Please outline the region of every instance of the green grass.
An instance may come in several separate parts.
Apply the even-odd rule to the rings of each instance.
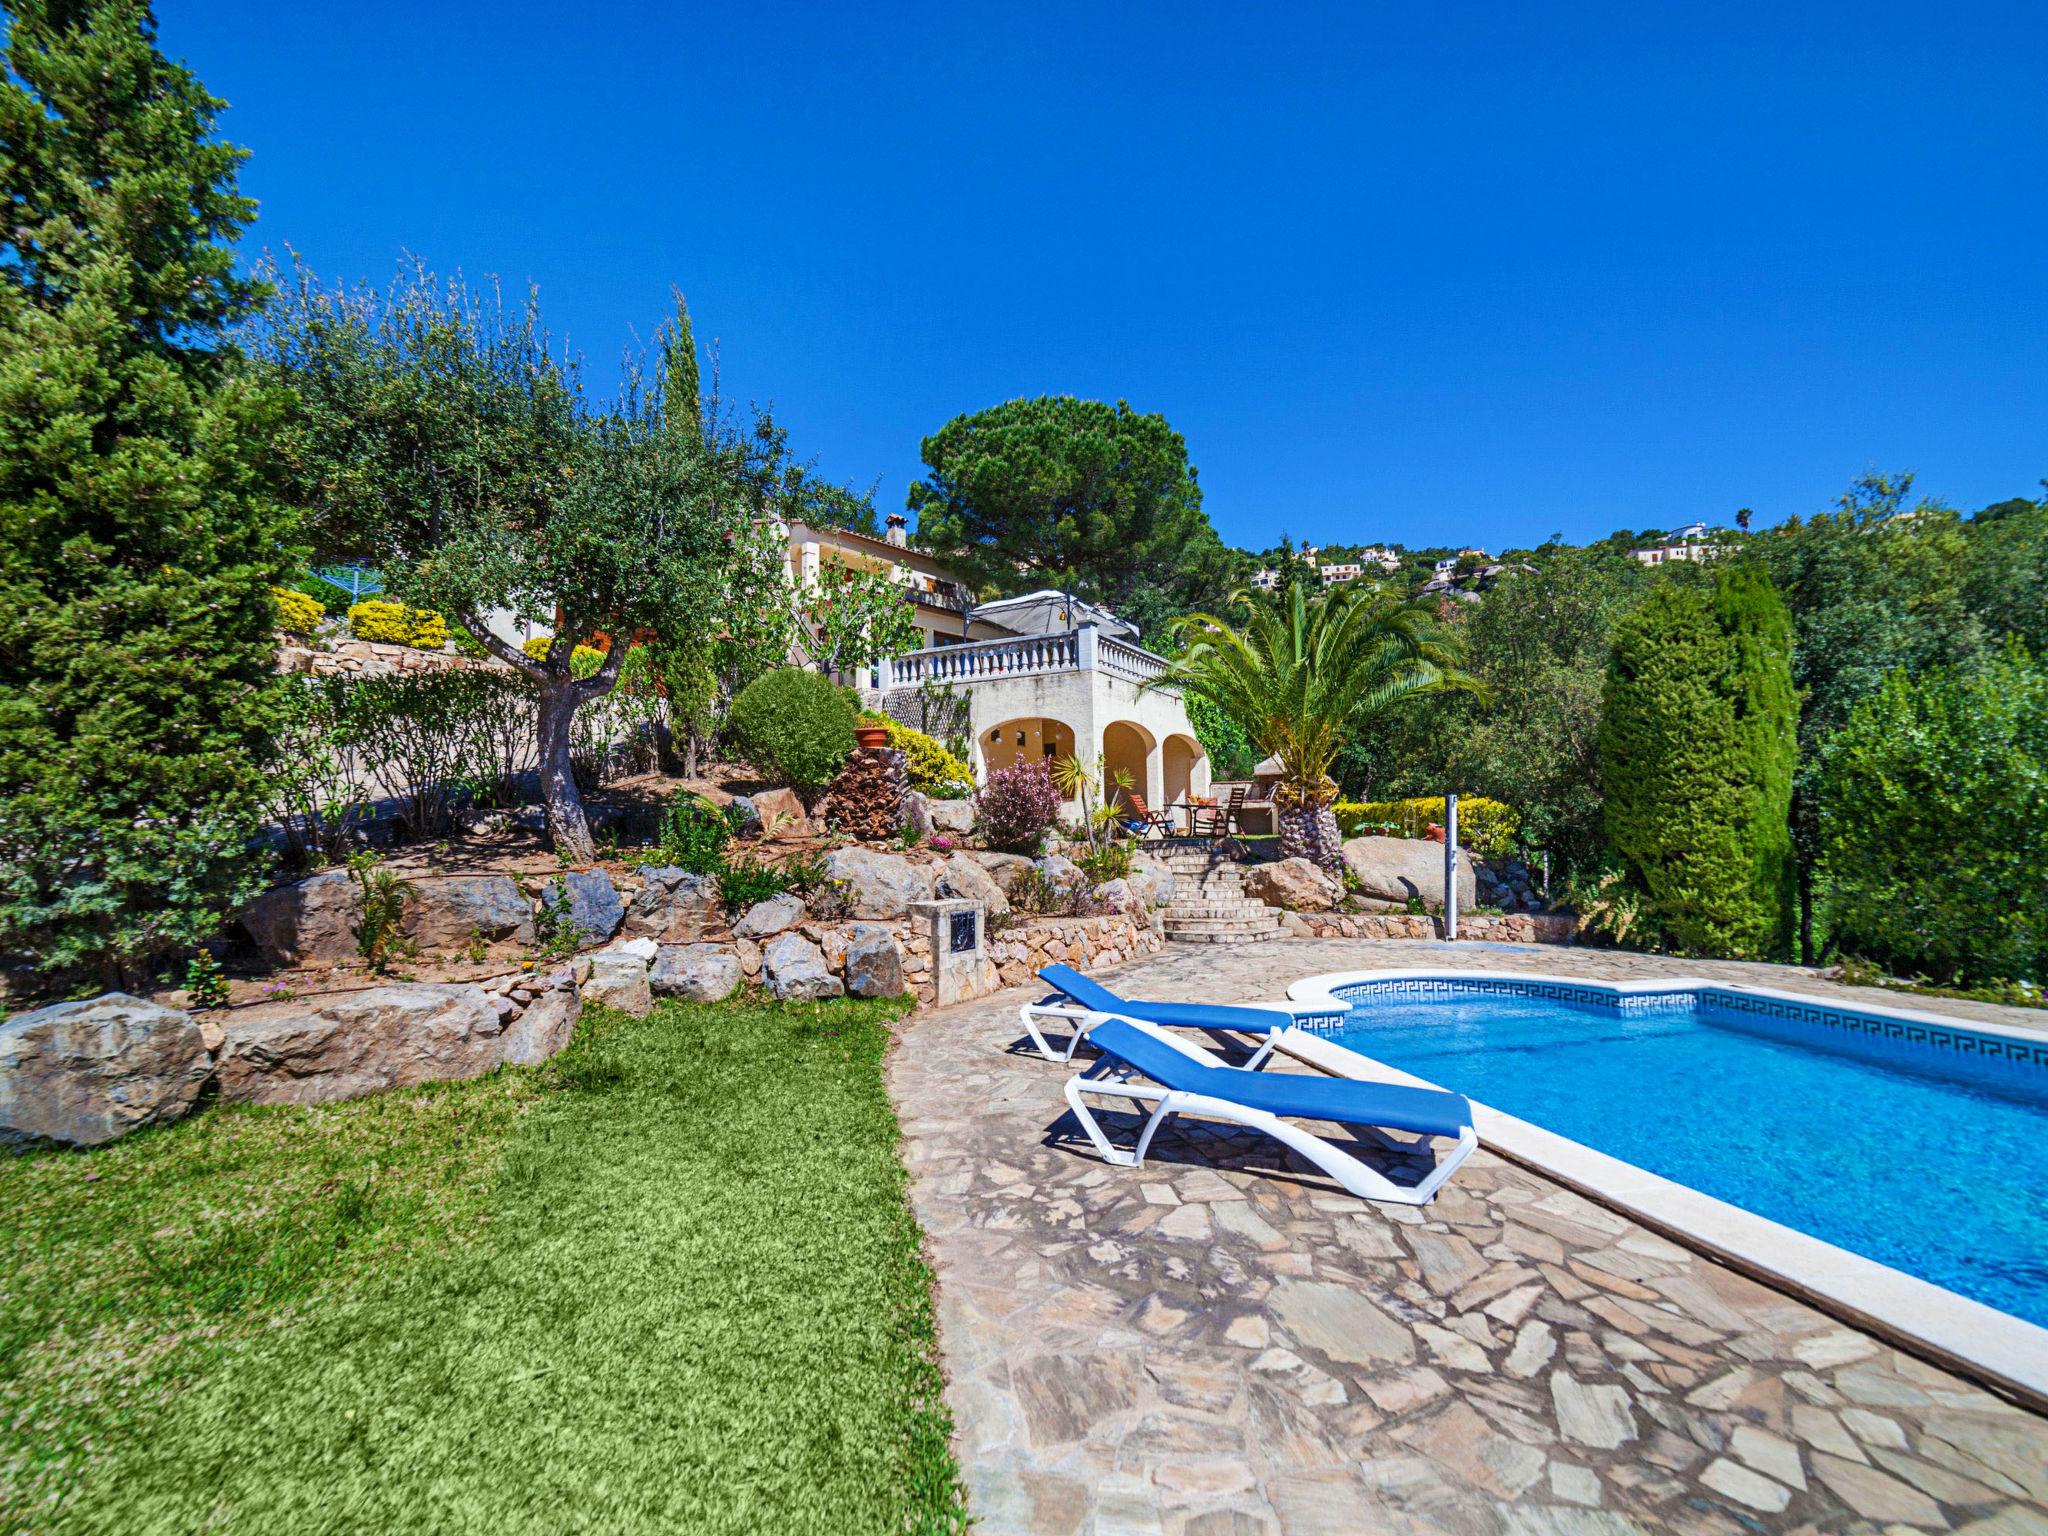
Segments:
[[[746,1004],[662,1007],[645,1022],[592,1012],[569,1051],[545,1068],[309,1110],[213,1110],[102,1150],[0,1160],[0,1531],[954,1531],[965,1526],[933,1351],[930,1288],[879,1071],[895,1004]]]

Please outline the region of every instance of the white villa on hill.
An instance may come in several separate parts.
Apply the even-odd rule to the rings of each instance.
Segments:
[[[1139,689],[1166,669],[1166,661],[1142,648],[1136,629],[1102,608],[1051,590],[979,605],[943,564],[907,546],[904,518],[891,516],[886,538],[791,523],[791,578],[798,586],[810,583],[829,564],[889,571],[910,593],[924,646],[883,663],[859,681],[865,702],[919,726],[935,693],[948,691],[965,707],[964,729],[977,778],[1022,759],[1050,760],[1074,754],[1092,766],[1099,754],[1108,778],[1128,774],[1132,789],[1157,808],[1208,792],[1211,770],[1177,691]]]

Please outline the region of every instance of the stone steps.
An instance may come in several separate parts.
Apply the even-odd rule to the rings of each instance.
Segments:
[[[1263,942],[1281,936],[1278,913],[1245,895],[1243,866],[1204,848],[1178,848],[1161,856],[1176,880],[1174,895],[1161,917],[1162,931],[1168,942],[1230,945]]]

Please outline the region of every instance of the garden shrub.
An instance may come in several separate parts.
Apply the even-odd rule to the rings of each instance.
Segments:
[[[1056,823],[1063,806],[1061,794],[1044,762],[1023,759],[1009,767],[991,771],[975,797],[977,829],[991,848],[1035,850],[1046,831]]]
[[[440,613],[409,607],[401,603],[380,599],[370,599],[356,604],[348,609],[348,624],[353,637],[367,642],[399,644],[434,650],[444,649],[448,641],[447,625]]]
[[[1076,857],[1075,862],[1088,876],[1092,884],[1100,884],[1128,876],[1133,866],[1134,848],[1130,842],[1117,841],[1084,851]]]
[[[725,849],[733,837],[735,814],[694,793],[678,790],[663,814],[658,832],[659,861],[698,874],[716,874],[725,868]]]
[[[1600,749],[1607,835],[1630,880],[1649,899],[1645,923],[1676,949],[1709,956],[1767,958],[1786,953],[1791,939],[1790,779],[1795,757],[1796,700],[1790,679],[1790,619],[1760,568],[1739,567],[1723,574],[1713,589],[1664,584],[1618,625],[1604,698]]]
[[[952,800],[968,798],[975,790],[971,766],[929,735],[888,719],[889,744],[904,753],[906,772],[910,787],[933,798]]]
[[[304,637],[312,636],[326,615],[326,608],[315,599],[302,593],[281,587],[271,587],[270,592],[277,609],[278,627],[283,633]]]
[[[440,836],[450,829],[458,806],[516,804],[518,777],[533,766],[533,696],[522,680],[495,672],[467,670],[354,679],[342,696],[341,729],[369,766],[369,778],[400,798],[400,822],[413,838]]]
[[[717,875],[721,902],[729,911],[739,911],[790,890],[795,883],[791,874],[784,868],[746,858],[742,858],[725,866]]]
[[[317,602],[327,613],[344,612],[361,599],[347,589],[316,574],[308,573],[292,585],[293,589]]]
[[[1341,801],[1332,806],[1343,838],[1365,835],[1386,835],[1422,839],[1429,826],[1445,824],[1446,798],[1440,796],[1369,802]],[[1520,824],[1513,808],[1499,801],[1479,796],[1459,796],[1459,844],[1486,858],[1502,856],[1512,851]]]
[[[1825,907],[1843,951],[1876,959],[1897,971],[1963,984],[2048,980],[2048,741],[2048,666],[2015,645],[1975,670],[1939,669],[1917,677],[1898,672],[1855,710],[1825,750],[1821,819]]]
[[[771,671],[748,685],[731,704],[726,731],[735,748],[760,772],[809,798],[829,785],[853,751],[856,707],[852,693],[818,674],[792,666]]]

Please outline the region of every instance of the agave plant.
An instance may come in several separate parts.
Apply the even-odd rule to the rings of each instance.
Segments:
[[[1480,685],[1457,669],[1455,649],[1438,630],[1430,607],[1355,588],[1340,587],[1311,601],[1298,585],[1275,602],[1241,592],[1230,604],[1249,613],[1241,626],[1205,612],[1175,620],[1175,630],[1186,646],[1177,661],[1146,687],[1170,687],[1206,700],[1241,727],[1259,751],[1278,759],[1283,774],[1274,794],[1283,857],[1305,857],[1332,871],[1342,868],[1341,836],[1330,808],[1338,794],[1329,770],[1347,737],[1375,716],[1422,694],[1453,689],[1478,692]]]

